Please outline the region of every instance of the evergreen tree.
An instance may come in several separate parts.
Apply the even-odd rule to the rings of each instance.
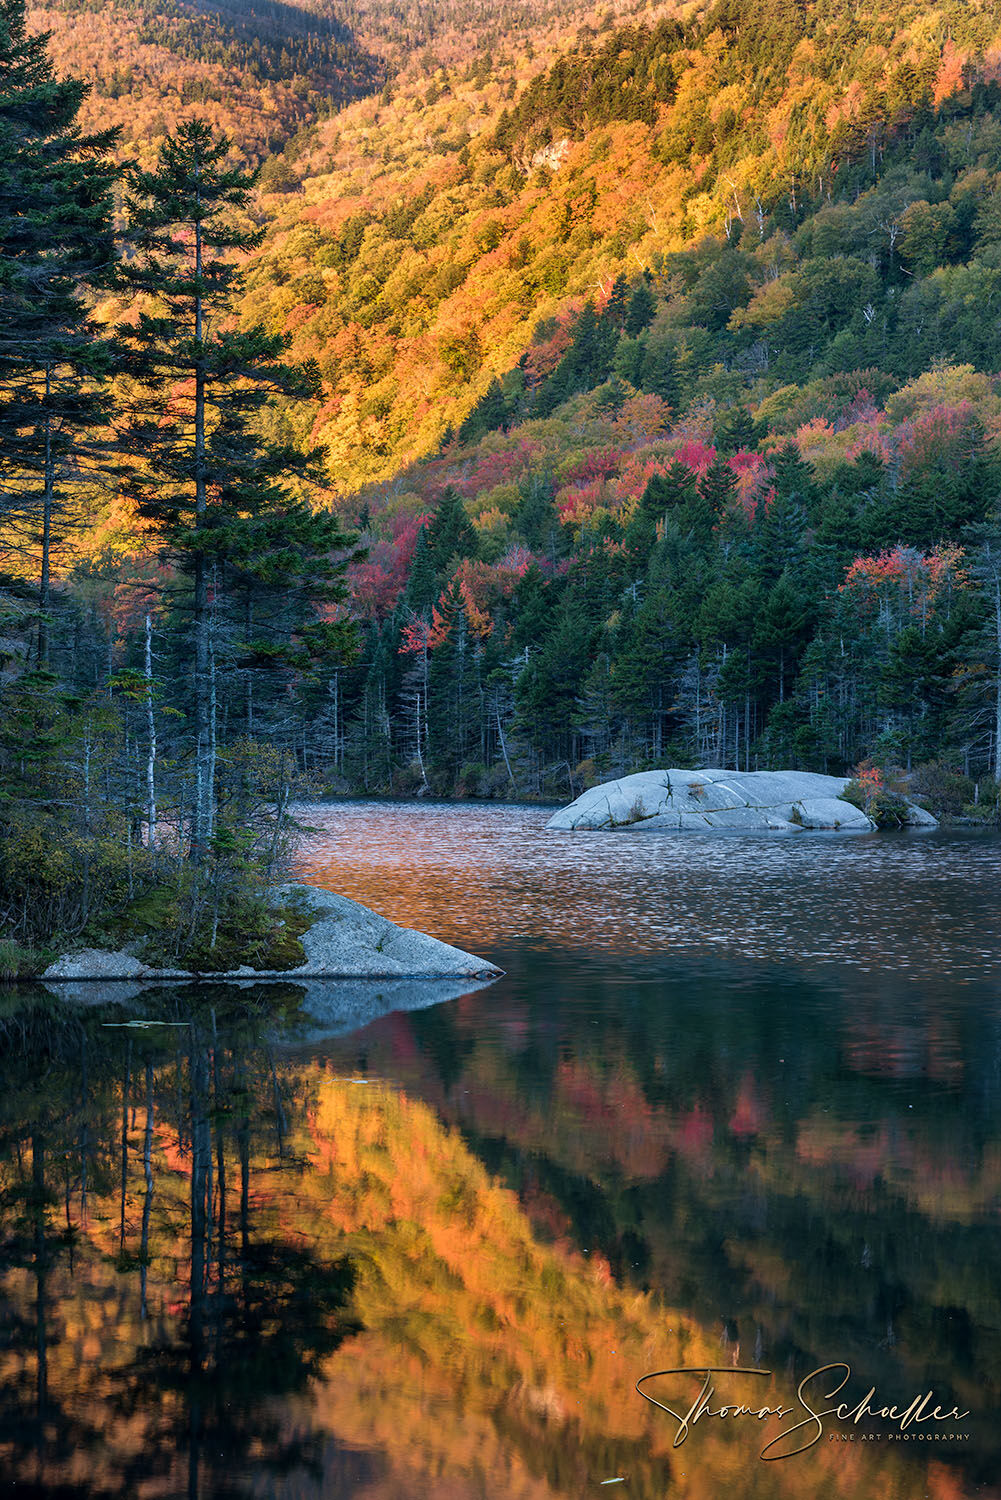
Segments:
[[[664,753],[672,699],[671,685],[680,665],[679,639],[667,590],[658,588],[643,601],[614,659],[612,675],[612,698],[614,706],[632,720],[642,724],[650,757],[656,765]]]
[[[964,691],[965,705],[969,714],[969,729],[982,734],[985,726],[989,753],[989,769],[1001,791],[1001,508],[996,507],[984,523],[967,529],[965,536],[973,551],[972,558],[973,571],[981,586],[983,605],[982,623],[971,643],[974,652],[983,660],[984,666],[974,672]]]
[[[653,320],[656,313],[656,299],[648,283],[643,279],[638,282],[633,290],[627,307],[624,326],[626,335],[635,337],[642,333]]]
[[[642,390],[656,395],[673,409],[679,405],[679,390],[674,352],[669,343],[647,346],[641,368],[640,381]]]
[[[433,569],[442,582],[452,560],[475,555],[477,540],[476,533],[458,493],[451,485],[446,490],[427,531],[428,552]]]
[[[533,472],[519,482],[520,501],[514,516],[515,525],[529,548],[541,552],[553,552],[554,540],[558,527],[554,503],[555,487],[551,473],[538,474]]]
[[[505,430],[509,414],[508,404],[500,380],[494,375],[485,393],[459,427],[458,434],[460,441],[465,442],[473,441],[488,431]]]
[[[136,324],[124,332],[126,370],[132,381],[122,441],[128,464],[123,484],[190,584],[191,631],[184,636],[194,707],[195,790],[191,834],[191,856],[201,862],[214,829],[218,687],[215,673],[228,568],[245,611],[244,651],[258,664],[263,650],[288,666],[293,659],[287,646],[256,640],[252,598],[297,595],[292,625],[307,656],[344,645],[344,631],[332,633],[309,616],[312,603],[335,600],[344,593],[330,555],[350,541],[330,517],[313,513],[304,499],[318,475],[315,457],[266,440],[254,423],[262,404],[275,394],[301,398],[315,394],[316,372],[284,362],[286,339],[253,327],[241,332],[226,324],[243,277],[235,253],[258,243],[260,233],[239,223],[254,177],[225,165],[230,145],[200,121],[191,121],[165,141],[154,169],[129,172],[126,210],[132,254],[121,266],[121,282],[143,301]]]
[[[620,378],[638,390],[642,387],[643,370],[646,354],[645,343],[639,338],[623,336],[617,346],[613,363],[614,373]]]
[[[690,527],[694,538],[703,545],[709,545],[714,528],[724,516],[732,503],[737,481],[732,470],[718,460],[701,475],[696,488],[696,496],[687,503],[685,519]]]
[[[89,86],[77,80],[55,80],[44,37],[26,34],[24,0],[0,0],[0,453],[0,513],[29,529],[21,541],[39,556],[37,658],[43,667],[48,657],[51,563],[60,517],[85,475],[89,459],[82,447],[84,433],[107,418],[107,405],[98,384],[109,368],[110,345],[98,341],[87,315],[83,284],[101,279],[112,260],[112,191],[118,172],[109,159],[118,131],[83,134],[75,123]]]
[[[656,539],[658,525],[670,514],[684,510],[691,504],[694,494],[694,481],[690,470],[680,463],[672,462],[664,475],[654,475],[649,482],[625,531],[626,550],[635,571],[645,568]]]
[[[626,317],[627,307],[630,302],[628,283],[624,275],[620,273],[614,281],[603,315],[615,328],[621,329]]]
[[[429,620],[432,608],[439,594],[436,571],[428,539],[429,525],[423,525],[418,532],[415,551],[402,601],[405,613],[412,613]]]
[[[754,421],[745,407],[736,406],[718,413],[714,425],[714,442],[719,452],[726,457],[740,450],[754,450],[766,434],[766,429]]]
[[[571,595],[536,654],[532,655],[516,683],[516,700],[519,726],[527,740],[541,750],[552,749],[555,758],[563,759],[573,768],[577,761],[577,703],[585,676],[593,659],[594,632],[580,600]]]

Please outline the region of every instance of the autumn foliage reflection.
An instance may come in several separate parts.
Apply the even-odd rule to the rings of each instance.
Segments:
[[[604,1478],[627,1474],[630,1494],[716,1496],[725,1485],[759,1496],[913,1494],[914,1470],[902,1454],[819,1445],[806,1464],[758,1465],[756,1436],[716,1423],[673,1452],[671,1422],[635,1396],[638,1375],[666,1365],[742,1362],[730,1332],[670,1304],[686,1301],[681,1262],[660,1265],[660,1290],[639,1290],[565,1223],[544,1228],[538,1212],[553,1195],[515,1191],[471,1149],[469,1130],[447,1123],[433,1104],[346,1068],[338,1058],[293,1060],[273,1050],[251,1015],[176,1015],[176,1024],[141,1031],[33,1017],[21,1047],[8,1045],[2,1164],[5,1412],[0,1437],[5,1474],[39,1494],[256,1495],[266,1475],[276,1496],[362,1493],[370,1500],[423,1492],[433,1482],[449,1495],[577,1496]],[[668,1149],[720,1172],[697,1111],[679,1117],[650,1157],[641,1145],[664,1111],[639,1113],[625,1170],[632,1180],[651,1180]],[[639,1104],[642,1096],[621,1058],[603,1083],[584,1056],[559,1070],[556,1090],[579,1114]],[[748,1072],[729,1106],[734,1139],[767,1138],[776,1128],[767,1101]],[[944,1459],[928,1466],[923,1483],[936,1500],[962,1493]],[[410,1030],[415,1082],[428,1048],[401,1017],[387,1024],[402,1043]],[[765,1401],[787,1396],[791,1371],[777,1368]],[[474,1048],[464,1074],[472,1080],[479,1066]]]

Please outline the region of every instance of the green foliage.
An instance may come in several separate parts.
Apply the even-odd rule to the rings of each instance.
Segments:
[[[118,173],[109,160],[118,132],[82,133],[76,121],[88,88],[77,80],[55,80],[44,37],[27,36],[24,0],[2,0],[0,7],[0,351],[0,518],[4,525],[0,557],[15,555],[36,540],[40,547],[37,661],[47,664],[52,558],[81,482],[81,449],[94,453],[94,430],[107,420],[109,407],[101,385],[115,354],[111,340],[98,341],[83,291],[106,280],[113,253],[112,227],[113,191]]]
[[[31,949],[9,940],[1,940],[0,945],[0,982],[11,981],[36,975],[43,971],[49,960],[44,956]]]
[[[936,816],[959,817],[967,806],[973,803],[977,790],[975,782],[959,768],[944,761],[939,760],[926,763],[917,767],[909,781],[909,790],[912,795],[930,808]]]
[[[599,128],[614,120],[639,120],[651,125],[656,118],[658,103],[673,100],[676,77],[671,55],[685,43],[684,29],[674,20],[663,20],[653,27],[620,27],[600,48],[557,60],[550,69],[532,81],[512,111],[504,110],[492,141],[497,150],[531,152],[561,135]]]
[[[243,275],[231,252],[254,246],[261,235],[236,217],[247,206],[254,177],[227,165],[228,143],[195,120],[166,140],[153,171],[130,170],[127,209],[132,255],[120,265],[119,277],[129,290],[155,300],[157,311],[141,310],[134,328],[125,335],[133,387],[121,444],[131,460],[123,484],[190,586],[191,632],[179,637],[193,679],[196,791],[191,834],[192,857],[205,860],[210,839],[224,831],[216,806],[220,637],[230,640],[229,662],[245,672],[245,729],[254,733],[253,685],[298,671],[309,675],[316,663],[342,662],[354,644],[349,622],[324,620],[319,609],[344,599],[342,551],[352,542],[333,516],[313,509],[306,496],[320,481],[318,455],[262,432],[262,412],[268,399],[302,400],[317,390],[316,367],[285,362],[287,339],[254,325],[239,331],[226,323]],[[189,410],[170,404],[170,394],[179,378],[192,383]]]

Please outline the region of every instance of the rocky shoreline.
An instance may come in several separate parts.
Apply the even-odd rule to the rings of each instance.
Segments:
[[[300,939],[306,962],[289,970],[262,970],[246,965],[222,973],[152,966],[126,948],[114,950],[87,949],[62,955],[39,976],[51,984],[86,984],[96,981],[141,984],[171,981],[358,980],[481,980],[499,977],[503,972],[490,963],[421,932],[403,928],[367,908],[336,893],[300,883],[290,883],[274,893],[278,902],[294,901],[304,904],[314,919]]]

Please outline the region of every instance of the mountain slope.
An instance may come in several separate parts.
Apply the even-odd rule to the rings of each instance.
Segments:
[[[299,131],[341,108],[346,102],[382,88],[387,78],[408,70],[418,79],[441,63],[464,66],[475,56],[489,72],[491,49],[531,49],[531,37],[562,16],[589,11],[576,0],[507,0],[496,6],[480,0],[445,0],[431,7],[419,0],[400,0],[390,6],[383,0],[29,0],[28,13],[32,29],[51,33],[50,51],[60,72],[87,77],[94,89],[84,112],[85,121],[121,124],[127,142],[144,153],[181,119],[198,113],[229,133],[245,156],[260,161],[285,144]],[[288,174],[280,167],[274,180],[285,182]]]
[[[50,52],[60,73],[75,73],[90,80],[93,91],[83,110],[86,121],[122,124],[127,141],[146,151],[181,119],[197,113],[230,134],[245,154],[258,159],[318,116],[382,84],[385,67],[358,42],[345,21],[283,0],[52,0],[28,6],[32,30],[51,32]]]
[[[746,0],[697,15],[659,7],[635,24],[602,34],[586,28],[552,38],[547,53],[494,60],[492,70],[448,68],[402,86],[391,102],[366,100],[323,128],[296,165],[304,190],[286,203],[266,202],[276,221],[251,283],[250,310],[294,331],[298,349],[318,359],[329,389],[315,432],[329,448],[333,478],[349,490],[434,450],[496,379],[516,370],[540,325],[608,289],[617,274],[667,276],[688,275],[665,258],[712,235],[753,252],[733,288],[704,289],[717,303],[707,314],[710,333],[747,303],[743,342],[750,350],[792,288],[767,288],[804,258],[794,238],[806,216],[823,211],[821,242],[831,245],[854,198],[886,180],[885,163],[912,158],[938,175],[976,165],[946,133],[948,101],[964,100],[964,69],[985,81],[996,71],[996,21],[988,8],[907,6],[893,25],[833,3],[783,15]],[[853,262],[897,257],[905,202],[890,182],[888,202],[871,200],[872,222],[847,232],[845,278],[867,277]],[[913,214],[906,231],[925,257],[937,255]],[[927,191],[911,184],[903,192],[936,208]],[[749,381],[766,354],[746,354]],[[927,161],[936,119],[945,133]]]

